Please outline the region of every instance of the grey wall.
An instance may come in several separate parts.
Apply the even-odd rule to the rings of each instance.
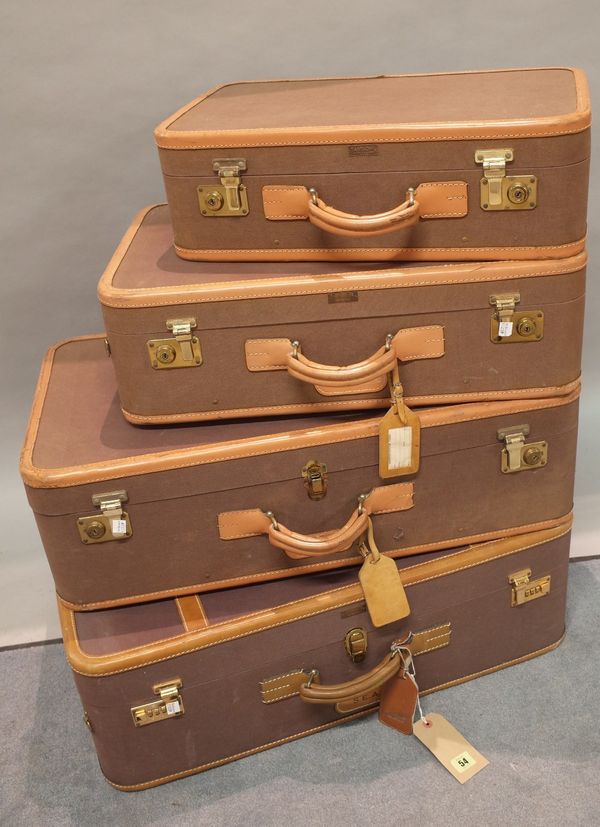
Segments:
[[[41,4],[32,0],[3,0],[0,6],[1,116],[1,294],[2,448],[0,514],[0,643],[57,636],[50,576],[18,476],[17,459],[39,364],[47,345],[61,338],[102,329],[95,293],[96,282],[120,237],[139,207],[164,198],[152,131],[157,122],[209,86],[231,80],[296,76],[415,72],[527,65],[580,65],[588,71],[598,107],[600,3],[556,0],[446,2],[429,0],[358,3],[347,0],[254,0],[250,2],[183,0],[55,0]],[[586,389],[583,408],[577,495],[579,522],[574,545],[578,552],[597,551],[595,511],[600,507],[600,492],[593,458],[598,455],[599,367],[597,358],[600,294],[594,269],[600,253],[597,198],[599,164],[594,164],[589,237],[591,260],[585,364]]]

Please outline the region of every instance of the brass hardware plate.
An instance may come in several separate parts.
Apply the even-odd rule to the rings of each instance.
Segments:
[[[366,630],[360,627],[352,628],[345,636],[344,646],[347,653],[353,662],[360,662],[364,660],[366,656],[368,645],[368,638]]]
[[[512,588],[511,593],[511,606],[518,606],[544,596],[550,593],[551,585],[551,576],[549,575],[538,578],[532,581],[531,578],[531,569],[524,569],[508,576],[508,580]]]
[[[169,718],[180,717],[184,714],[184,705],[179,690],[182,686],[181,678],[176,678],[166,682],[154,685],[153,692],[159,699],[131,708],[132,717],[136,727],[146,726]]]
[[[311,460],[302,468],[302,476],[309,498],[313,500],[320,500],[324,498],[327,492],[327,466],[315,460]]]
[[[509,210],[531,210],[537,206],[537,178],[534,174],[518,175],[506,175],[506,164],[514,160],[513,149],[503,148],[485,150],[479,149],[475,151],[475,163],[483,165],[483,177],[480,182],[480,207],[486,211]]]
[[[166,327],[174,333],[173,338],[155,339],[147,341],[147,349],[152,368],[156,370],[186,368],[198,366],[203,363],[200,341],[192,332],[197,327],[195,318],[188,318],[184,319],[175,319],[167,320]]]
[[[297,695],[301,685],[306,684],[312,674],[312,683],[320,683],[320,677],[316,670],[308,669],[296,669],[281,675],[266,679],[260,682],[260,686],[262,702],[266,704],[272,703]]]
[[[123,503],[127,501],[127,494],[125,490],[92,495],[92,503],[99,509],[99,513],[77,518],[77,526],[81,541],[86,545],[126,539],[132,535],[132,530],[129,515],[122,507]]]
[[[245,171],[247,167],[245,159],[214,159],[213,164],[213,170],[219,176],[220,184],[198,186],[197,190],[200,212],[204,217],[241,217],[247,215],[249,210],[246,187],[241,182],[241,173]]]
[[[489,302],[495,309],[490,321],[490,337],[492,342],[496,343],[533,342],[541,340],[544,334],[544,313],[539,310],[524,310],[516,311],[515,307],[520,301],[520,293],[509,293],[507,294],[494,294],[489,297]]]
[[[533,470],[547,465],[548,455],[548,443],[544,441],[526,443],[525,438],[530,432],[529,425],[520,425],[502,429],[497,432],[498,441],[504,441],[505,446],[502,450],[501,463],[501,473],[512,473],[527,470]]]

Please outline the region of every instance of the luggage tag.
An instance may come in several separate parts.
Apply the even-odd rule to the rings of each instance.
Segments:
[[[420,421],[418,415],[408,408],[403,399],[403,388],[400,382],[397,361],[390,376],[391,408],[382,418],[379,428],[379,476],[383,479],[411,474],[416,472],[419,468],[420,446]]]
[[[432,712],[425,717],[420,702],[414,662],[409,647],[411,636],[406,641],[393,643],[391,650],[397,652],[403,661],[398,673],[386,683],[380,691],[380,702],[379,717],[380,721],[404,734],[414,734],[432,753],[459,783],[463,784],[487,766],[490,762],[465,739],[457,729],[440,714]],[[414,714],[417,708],[419,712],[419,719],[413,724]]]
[[[395,562],[390,558],[380,554],[375,542],[372,522],[369,517],[366,537],[362,538],[359,544],[359,550],[364,559],[358,575],[371,621],[376,628],[402,619],[410,614],[410,606]]]

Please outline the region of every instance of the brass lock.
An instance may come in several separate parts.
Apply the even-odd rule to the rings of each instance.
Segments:
[[[532,470],[546,465],[548,460],[548,445],[546,441],[542,441],[530,443],[525,443],[525,438],[530,432],[529,425],[519,425],[502,429],[497,432],[497,439],[505,443],[501,457],[501,472],[507,474],[527,470]]]
[[[475,163],[483,165],[483,176],[480,182],[480,206],[485,211],[533,209],[536,207],[537,193],[537,177],[533,175],[506,175],[506,165],[514,160],[514,151],[509,148],[500,148],[496,149],[478,149],[475,153]]]
[[[94,540],[98,540],[105,535],[106,531],[105,525],[99,521],[93,520],[83,529],[88,538]]]
[[[508,580],[511,587],[511,606],[515,607],[547,595],[551,592],[551,575],[543,576],[535,580],[531,581],[531,569],[524,569],[508,576]]]
[[[313,500],[320,500],[324,498],[327,492],[327,466],[315,460],[310,460],[302,470],[302,475],[309,498]]]
[[[207,208],[215,212],[221,209],[224,203],[224,199],[222,195],[218,191],[214,191],[206,195],[204,200]]]
[[[491,317],[490,330],[491,341],[497,344],[535,342],[540,341],[544,334],[544,313],[540,310],[517,311],[516,306],[521,300],[520,293],[495,294],[489,296],[489,302],[496,309]]]
[[[215,159],[213,163],[213,170],[219,177],[220,184],[214,184],[208,187],[202,186],[197,187],[198,202],[201,214],[206,217],[242,217],[248,214],[249,210],[246,187],[242,182],[241,176],[247,167],[246,160],[241,158]]]
[[[173,334],[173,338],[167,339],[152,339],[146,343],[151,366],[155,370],[195,367],[202,364],[203,358],[199,339],[193,333],[197,326],[195,318],[187,318],[183,319],[170,319],[166,320],[166,326]]]
[[[536,329],[536,325],[532,318],[524,317],[520,319],[517,325],[517,331],[519,335],[523,337],[527,337],[532,335]]]
[[[360,662],[364,660],[366,656],[368,645],[367,633],[363,628],[357,627],[349,631],[346,635],[344,641],[344,646],[347,653],[353,662]]]
[[[153,691],[158,699],[131,708],[131,713],[135,727],[144,726],[164,720],[168,718],[181,717],[185,712],[182,698],[179,691],[182,686],[182,680],[178,677],[169,681],[153,685]]]

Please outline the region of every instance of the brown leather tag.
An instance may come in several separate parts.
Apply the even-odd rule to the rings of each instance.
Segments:
[[[380,689],[380,697],[379,718],[382,723],[406,735],[411,735],[413,731],[413,721],[418,695],[418,689],[416,684],[403,668]]]
[[[368,611],[373,625],[379,627],[396,621],[408,616],[410,612],[409,603],[395,561],[390,558],[377,553],[377,560],[371,553],[366,557],[359,571],[359,580],[363,590]]]

